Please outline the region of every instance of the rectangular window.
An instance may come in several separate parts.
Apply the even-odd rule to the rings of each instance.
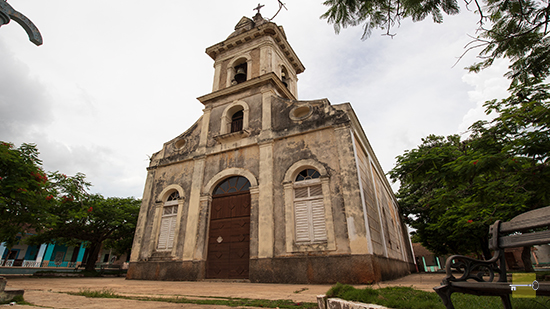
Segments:
[[[310,243],[323,242],[327,241],[325,217],[325,210],[322,192],[322,187],[320,184],[306,187],[295,187],[295,194],[294,206],[295,210],[295,223],[296,243]]]
[[[174,205],[175,206],[167,206],[163,207],[163,215],[161,221],[160,232],[157,249],[161,250],[165,250],[172,249],[174,240],[178,206]],[[165,204],[173,204],[173,202],[168,202]]]

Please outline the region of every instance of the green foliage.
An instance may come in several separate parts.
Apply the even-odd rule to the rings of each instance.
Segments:
[[[372,304],[376,304],[397,309],[417,309],[424,308],[443,309],[445,308],[439,296],[434,292],[427,292],[418,290],[408,287],[389,287],[377,289],[373,289],[368,287],[363,289],[357,289],[351,286],[338,283],[326,293],[327,296],[346,300]],[[456,293],[452,294],[453,305],[458,309],[502,309],[502,304],[500,297],[477,296],[467,294]],[[537,297],[532,299],[522,298],[511,298],[513,308],[520,309],[548,308],[550,301],[550,297]]]
[[[149,297],[127,296],[117,294],[111,289],[105,289],[97,291],[86,289],[82,289],[77,293],[69,292],[68,294],[84,296],[92,298],[118,298],[145,301],[150,301],[174,303],[223,306],[236,307],[252,307],[277,308],[313,309],[318,307],[316,303],[296,303],[290,300],[272,300],[258,299],[236,298],[212,297],[205,297],[195,296],[191,299],[183,297]]]
[[[498,116],[491,122],[478,121],[470,129],[470,136],[463,140],[457,135],[445,137],[431,135],[423,139],[421,145],[398,157],[396,167],[389,173],[392,180],[400,182],[401,186],[397,194],[402,212],[407,218],[407,223],[416,229],[414,238],[421,241],[424,246],[437,254],[457,253],[464,254],[472,252],[488,255],[487,240],[488,226],[496,220],[509,220],[520,213],[548,205],[550,201],[548,189],[550,182],[550,171],[548,167],[550,148],[550,118],[549,87],[543,84],[533,85],[523,84],[511,87],[512,96],[500,101],[494,100],[486,103],[487,113],[494,113]]]
[[[104,288],[104,289],[98,291],[96,290],[92,290],[88,288],[84,289],[82,289],[77,293],[74,294],[76,295],[83,296],[91,298],[123,298],[125,297],[116,294],[113,289],[108,289]]]
[[[470,70],[476,72],[492,65],[495,59],[502,58],[511,60],[510,71],[505,75],[512,79],[513,84],[540,82],[546,78],[550,70],[550,40],[548,36],[550,18],[548,18],[550,9],[548,1],[532,0],[475,0],[466,2],[468,13],[472,11],[479,15],[479,28],[476,36],[467,49],[481,48],[479,55],[482,61],[469,67]],[[321,17],[334,25],[335,31],[339,32],[341,28],[364,24],[363,40],[371,34],[373,29],[385,30],[387,35],[393,35],[390,28],[400,24],[401,19],[410,18],[414,21],[420,21],[431,15],[434,22],[439,23],[443,22],[443,13],[451,15],[460,13],[458,0],[370,0],[366,1],[350,0],[327,0],[323,3],[330,8]]]
[[[31,238],[34,243],[44,243],[54,241],[65,244],[74,245],[85,242],[90,250],[89,258],[86,262],[86,270],[93,270],[100,247],[103,242],[108,246],[114,248],[117,253],[121,254],[130,251],[141,202],[134,198],[118,198],[114,197],[106,198],[98,194],[89,194],[85,192],[86,183],[82,175],[70,177],[56,175],[56,179],[60,187],[57,198],[59,203],[54,203],[48,210],[49,215],[44,224],[46,228],[39,234]]]
[[[363,39],[367,38],[371,33],[373,29],[379,28],[386,31],[386,35],[392,35],[389,30],[401,21],[401,19],[410,17],[415,21],[420,21],[431,15],[435,23],[441,23],[443,19],[442,13],[451,14],[457,14],[459,10],[457,2],[452,0],[437,1],[431,0],[418,1],[416,0],[395,0],[385,1],[371,0],[367,1],[341,0],[327,0],[323,4],[329,7],[328,11],[320,17],[325,18],[329,23],[333,23],[337,33],[343,28],[364,24],[364,28]]]
[[[378,289],[373,289],[369,287],[361,289],[357,289],[351,286],[338,283],[325,294],[329,297],[335,297],[350,301],[360,302],[370,304],[377,304],[391,308],[408,309],[416,309],[445,308],[437,294],[413,289],[410,287],[389,287]]]
[[[520,83],[528,84],[533,82],[533,79],[539,82],[545,79],[550,71],[550,42],[548,37],[549,13],[549,3],[545,1],[533,0],[528,1],[520,0],[487,0],[480,2],[484,5],[479,12],[481,16],[481,22],[488,21],[491,27],[485,29],[482,24],[476,43],[484,49],[479,53],[483,61],[470,67],[471,71],[478,71],[491,65],[498,58],[506,58],[511,61],[510,70],[507,75],[515,84]]]
[[[37,147],[31,144],[23,144],[17,149],[11,143],[0,142],[0,242],[5,242],[9,248],[17,243],[22,236],[29,232],[36,233],[25,240],[30,244],[38,244],[56,242],[78,247],[84,241],[91,250],[90,259],[87,264],[91,265],[88,270],[92,271],[95,261],[91,257],[96,257],[103,242],[107,248],[111,248],[119,255],[130,251],[141,201],[134,198],[105,198],[98,194],[89,194],[88,190],[91,185],[82,173],[70,176],[56,172],[47,174],[42,170]]]
[[[47,177],[41,167],[41,161],[38,157],[39,153],[35,145],[31,144],[22,144],[19,148],[15,148],[12,143],[0,142],[0,242],[5,242],[9,249],[18,242],[18,234],[23,234],[30,229],[39,227],[41,223],[39,218],[44,214],[43,210],[46,205],[51,203],[48,198],[49,194],[48,189],[49,182]]]

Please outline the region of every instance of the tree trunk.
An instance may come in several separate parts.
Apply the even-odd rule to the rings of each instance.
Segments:
[[[88,271],[95,271],[95,266],[98,256],[99,252],[101,248],[101,244],[93,243],[90,246],[90,253],[87,258],[85,270]]]
[[[523,249],[521,256],[523,264],[524,264],[524,271],[527,272],[534,272],[534,269],[532,265],[531,258],[531,247],[529,246],[524,246]]]
[[[489,251],[488,243],[488,239],[485,237],[484,237],[480,239],[480,243],[482,252],[485,259],[486,260],[487,260],[491,259],[492,255],[490,249]]]

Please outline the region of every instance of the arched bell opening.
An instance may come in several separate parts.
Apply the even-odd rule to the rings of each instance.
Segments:
[[[233,72],[234,72],[232,84],[234,85],[239,84],[247,80],[248,78],[248,67],[246,59],[242,58],[244,59],[240,59],[236,62],[235,63],[233,67]]]
[[[285,86],[286,88],[287,86],[288,89],[290,80],[289,79],[289,75],[287,70],[283,65],[281,68],[281,80]]]

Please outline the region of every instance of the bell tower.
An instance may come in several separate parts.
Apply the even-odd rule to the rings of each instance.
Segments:
[[[215,70],[213,84],[212,93],[220,91],[233,89],[237,90],[252,83],[259,78],[267,79],[269,75],[275,82],[278,94],[283,97],[290,99],[297,99],[297,75],[303,72],[305,68],[289,44],[282,26],[278,26],[274,23],[270,22],[257,13],[253,18],[242,17],[235,27],[233,33],[225,40],[206,49],[206,53],[215,61],[214,66]],[[198,99],[204,103],[203,97]]]

